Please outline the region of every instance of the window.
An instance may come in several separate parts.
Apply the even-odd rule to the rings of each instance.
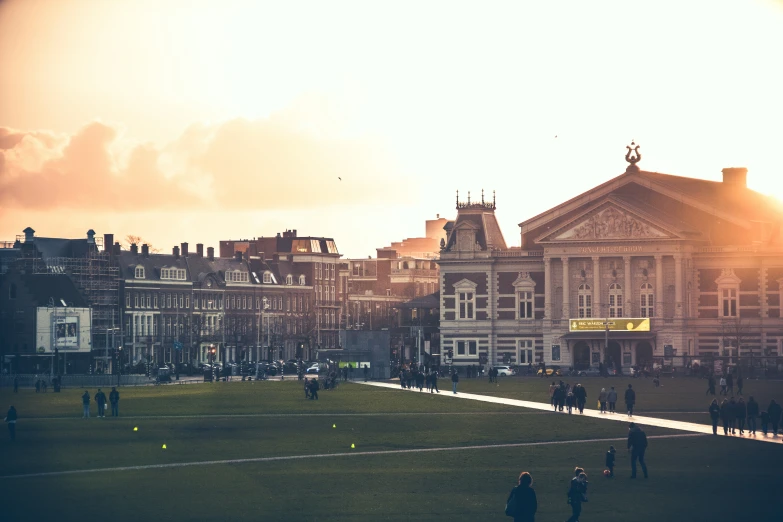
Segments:
[[[293,283],[293,278],[291,274],[288,274],[286,277],[286,285],[292,285]]]
[[[190,300],[189,296],[186,296],[185,299],[185,307],[186,309],[190,309]]]
[[[151,297],[148,293],[146,296],[146,308],[151,308]]]
[[[144,267],[138,266],[135,269],[135,278],[140,279],[144,279],[145,277],[145,272]]]
[[[477,354],[477,341],[473,340],[474,341],[457,341],[456,344],[457,345],[456,356],[469,357],[475,357]]]
[[[472,292],[458,292],[459,306],[459,319],[467,320],[474,319],[475,299],[475,294]]]
[[[534,318],[533,311],[533,303],[534,303],[532,291],[517,291],[518,313],[518,319],[530,319]]]
[[[264,284],[268,284],[272,283],[271,273],[269,272],[264,272],[263,277],[263,282]]]
[[[578,312],[579,318],[592,318],[592,295],[590,286],[586,284],[583,284],[578,287]]]
[[[166,308],[171,308],[172,306],[171,298],[172,298],[171,294],[167,294],[167,304]]]
[[[612,283],[609,288],[609,316],[614,318],[623,317],[623,300],[622,289],[620,285],[616,283]]]
[[[242,272],[238,270],[230,270],[226,272],[226,282],[249,282],[249,274],[245,272]]]
[[[153,297],[153,304],[154,308],[158,309],[158,296],[156,293]]]
[[[560,345],[554,345],[554,343],[551,347],[551,358],[553,362],[556,361],[560,361],[561,356],[560,351]]]
[[[242,309],[247,309],[247,300],[246,296],[243,296],[242,299]]]
[[[650,283],[645,283],[641,285],[640,294],[640,303],[641,317],[654,317],[654,297],[653,288]]]
[[[534,362],[533,357],[533,339],[524,339],[518,341],[518,353],[517,364],[526,364]]]
[[[299,278],[299,285],[301,286],[305,286],[306,280],[304,275],[300,275]]]
[[[723,317],[737,317],[737,288],[723,288],[720,293],[721,297],[721,308]]]
[[[134,308],[138,308],[139,306],[139,296],[140,295],[136,294],[134,296]]]
[[[130,308],[131,304],[131,296],[129,292],[127,295],[126,293],[126,302],[125,304],[126,308]]]

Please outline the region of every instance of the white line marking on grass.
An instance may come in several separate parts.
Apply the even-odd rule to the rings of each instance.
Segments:
[[[394,450],[351,452],[324,454],[299,455],[203,461],[146,465],[47,472],[0,476],[0,479],[15,479],[41,477],[48,477],[89,473],[129,471],[188,467],[193,466],[222,465],[269,462],[323,458],[362,456],[379,456],[397,454],[460,451],[486,449],[496,449],[570,444],[575,443],[610,442],[619,442],[626,441],[627,437],[617,438],[589,439],[516,443],[486,445],[425,448]],[[647,439],[661,439],[695,437],[700,437],[702,434],[670,434],[666,435],[651,436]]]
[[[627,423],[634,422],[644,426],[653,426],[701,434],[712,434],[712,425],[635,415],[631,417],[625,412],[619,412],[615,414],[601,413],[600,411],[586,408],[583,414],[570,414],[575,417],[586,417]],[[441,397],[450,397],[458,399],[465,399],[497,404],[516,406],[536,410],[548,411],[553,414],[570,415],[566,412],[554,412],[550,403],[544,403],[520,400],[494,396],[459,392],[455,394],[447,392],[439,395]],[[783,442],[783,437],[769,437],[762,435],[750,436],[747,431],[745,435],[728,435],[728,437],[767,442],[778,443]],[[399,384],[379,382],[365,382],[359,384],[403,391],[404,392],[413,390],[400,388]],[[719,426],[718,432],[722,432],[722,426]],[[620,407],[625,405],[617,401]]]
[[[535,411],[504,411],[496,412],[477,411],[473,412],[390,412],[334,413],[278,413],[256,414],[207,414],[128,416],[118,417],[117,420],[124,419],[167,419],[234,418],[295,417],[351,417],[374,416],[427,416],[436,415],[445,416],[458,415],[462,416],[467,415],[543,415],[547,412]],[[24,417],[19,419],[26,421],[78,420],[83,420],[82,416],[70,416],[68,417]]]

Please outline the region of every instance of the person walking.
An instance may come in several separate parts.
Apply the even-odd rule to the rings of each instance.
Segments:
[[[767,409],[767,412],[769,416],[769,421],[771,424],[772,432],[773,436],[776,436],[781,416],[781,406],[773,399],[772,399]]]
[[[708,378],[708,387],[706,392],[705,395],[712,394],[710,395],[715,395],[715,379],[713,374],[710,374]]]
[[[97,393],[95,395],[94,399],[97,405],[98,409],[98,418],[105,418],[105,413],[106,397],[102,390],[98,389]]]
[[[557,387],[554,381],[553,380],[549,388],[550,402],[554,409],[556,409],[555,390],[556,392]]]
[[[114,417],[118,417],[118,404],[120,396],[118,390],[117,392],[116,387],[113,387],[109,395],[109,399],[111,406],[111,415]]]
[[[613,385],[607,395],[607,400],[609,404],[609,413],[616,413],[616,409],[617,393]]]
[[[459,380],[459,376],[457,370],[455,369],[454,368],[451,379],[452,381],[453,394],[457,394],[457,388]]]
[[[369,369],[366,363],[363,367],[364,381],[364,382],[368,382],[369,376]]]
[[[17,418],[17,412],[14,406],[11,405],[4,420],[8,425],[8,429],[11,442],[15,441],[15,434]]]
[[[614,447],[610,445],[610,447],[606,455],[605,462],[607,469],[609,472],[609,478],[613,478],[614,474],[613,470],[615,463],[615,457],[616,451]]]
[[[745,422],[747,415],[747,408],[743,398],[740,396],[736,405],[735,415],[737,420],[740,435],[744,435]]]
[[[713,399],[713,400],[708,409],[710,417],[712,422],[712,426],[713,434],[717,436],[717,429],[719,418],[720,420],[721,409],[717,402],[717,399]]]
[[[733,396],[734,391],[733,376],[733,372],[729,371],[726,377],[726,379],[727,393],[731,394]]]
[[[582,468],[576,468],[575,475],[571,480],[569,489],[567,493],[568,497],[568,502],[571,506],[572,510],[572,516],[565,522],[578,522],[581,513],[582,503],[587,501],[587,478],[586,474]]]
[[[438,393],[440,393],[437,382],[438,382],[438,374],[437,370],[432,373],[431,379],[431,387],[432,385],[431,393],[434,391]]]
[[[636,461],[638,460],[643,472],[645,480],[648,478],[648,472],[644,457],[648,444],[645,432],[634,423],[630,423],[629,428],[629,432],[627,446],[631,453],[631,459],[632,473],[630,478],[635,479],[637,474]]]
[[[769,416],[768,412],[764,411],[760,411],[760,418],[762,429],[764,436],[767,436],[769,424]]]
[[[720,393],[722,395],[727,395],[727,383],[725,375],[722,375],[719,382],[721,388]]]
[[[599,393],[598,400],[600,407],[600,413],[606,413],[607,401],[608,394],[605,389],[603,387]]]
[[[720,416],[723,423],[724,435],[729,435],[729,430],[731,414],[731,407],[727,399],[724,398],[720,406]]]
[[[625,392],[625,400],[627,412],[629,417],[633,417],[633,410],[636,400],[636,396],[631,384],[628,384],[628,388]]]
[[[585,387],[581,384],[577,384],[575,388],[574,393],[577,402],[577,406],[580,414],[583,414],[584,408],[586,404],[587,397],[587,393]]]
[[[310,399],[313,400],[318,400],[318,391],[320,388],[320,386],[317,378],[313,378],[315,379],[311,379],[310,395]]]
[[[13,382],[14,389],[14,393],[18,393],[18,385],[19,383],[18,378],[19,377],[15,376]]]
[[[748,430],[750,434],[756,435],[756,418],[759,414],[759,407],[758,403],[754,400],[753,396],[750,396],[747,403],[747,412]]]
[[[572,414],[572,410],[574,406],[575,401],[575,397],[574,395],[573,390],[568,390],[566,396],[566,408],[569,415]]]
[[[535,516],[537,509],[537,498],[535,492],[532,487],[533,479],[529,472],[522,472],[519,477],[517,486],[512,489],[507,500],[505,515],[513,517],[514,522],[534,522]]]
[[[738,391],[738,395],[741,396],[743,395],[743,384],[744,386],[743,378],[741,374],[738,374],[737,380],[736,382]]]
[[[89,418],[90,416],[90,396],[89,392],[85,390],[84,394],[82,395],[83,411],[83,418]]]

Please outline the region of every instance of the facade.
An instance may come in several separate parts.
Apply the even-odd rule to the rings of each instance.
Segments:
[[[714,182],[639,170],[638,146],[628,147],[628,167],[623,174],[520,224],[521,248],[507,248],[495,218],[495,202],[457,202],[457,219],[446,226],[449,235],[440,257],[441,329],[443,350],[454,349],[454,364],[474,364],[484,357],[491,366],[505,361],[523,365],[541,363],[581,368],[603,363],[618,370],[660,362],[676,365],[699,359],[703,362],[724,357],[750,360],[783,355],[783,322],[780,317],[783,288],[783,211],[777,202],[746,187],[746,168],[723,169],[723,182]],[[650,330],[625,328],[630,318],[649,318]],[[591,331],[573,331],[577,320],[594,319]]]

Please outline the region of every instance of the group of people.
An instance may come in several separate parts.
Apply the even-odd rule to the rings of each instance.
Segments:
[[[733,372],[726,372],[720,376],[719,380],[720,390],[719,394],[725,396],[734,395],[734,376]],[[716,385],[715,374],[710,374],[708,378],[708,387],[705,395],[716,395],[715,389]],[[743,392],[744,381],[741,373],[738,373],[736,377],[737,394],[741,396]]]
[[[104,392],[99,387],[93,398],[97,405],[98,411],[97,416],[100,418],[105,418],[105,409],[107,402],[107,398]],[[111,406],[111,416],[115,417],[119,417],[118,406],[120,395],[114,386],[109,395],[108,399]],[[82,396],[83,414],[83,418],[90,418],[90,408],[91,398],[89,392],[86,389]]]
[[[536,494],[532,487],[533,481],[531,474],[525,471],[520,474],[518,480],[518,485],[512,489],[506,501],[505,514],[513,518],[514,522],[534,522],[538,504]],[[584,468],[577,466],[571,479],[566,494],[572,513],[567,522],[578,522],[582,509],[582,504],[588,501],[588,484],[587,475]],[[637,460],[642,469],[644,477],[648,479],[648,472],[644,457],[648,444],[645,432],[634,423],[630,423],[628,432],[627,447],[631,454],[631,464],[632,470],[631,479],[635,479],[637,475]],[[609,478],[614,478],[615,446],[610,446],[606,454],[606,467],[604,474]]]
[[[587,394],[586,390],[582,384],[577,384],[572,387],[561,380],[558,385],[553,380],[549,388],[550,401],[554,411],[567,411],[570,415],[575,407],[579,412],[582,415],[583,413],[587,398]],[[616,413],[616,404],[618,397],[617,390],[612,386],[608,392],[604,387],[598,395],[598,403],[601,413]],[[624,394],[626,406],[626,410],[629,417],[633,415],[633,411],[636,401],[636,394],[630,383]]]
[[[742,397],[725,399],[720,404],[714,398],[708,409],[711,418],[713,434],[717,436],[718,423],[722,420],[724,435],[735,434],[738,429],[740,435],[744,435],[746,420],[749,434],[756,435],[757,424],[756,420],[760,417],[762,432],[766,436],[771,427],[772,436],[776,436],[783,412],[783,408],[772,398],[765,412],[761,410],[758,404],[751,395],[746,403]]]
[[[422,392],[425,386],[426,386],[427,391],[440,393],[438,386],[438,374],[434,371],[423,372],[415,369],[409,370],[401,370],[400,377],[399,375],[401,387],[410,389],[417,388]]]
[[[320,384],[318,378],[314,378],[310,379],[304,379],[304,390],[306,399],[314,400],[318,400],[318,392],[320,388]]]

